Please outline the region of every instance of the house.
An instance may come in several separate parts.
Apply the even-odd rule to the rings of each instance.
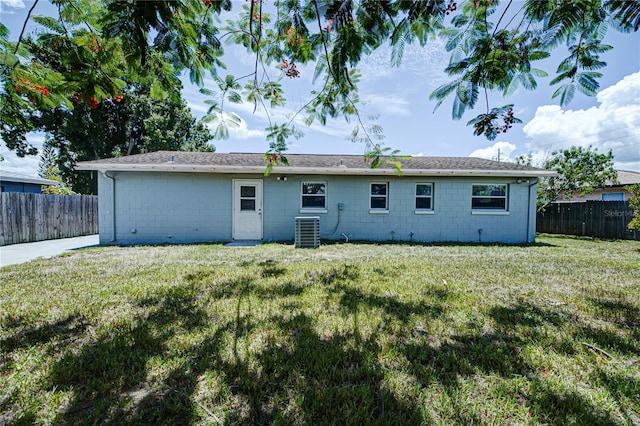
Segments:
[[[78,163],[78,169],[98,171],[100,244],[128,244],[218,242],[238,240],[289,241],[294,239],[296,217],[319,217],[320,238],[330,240],[408,241],[425,242],[486,242],[523,243],[535,241],[536,184],[539,177],[553,175],[551,171],[515,164],[468,157],[414,157],[402,161],[402,176],[388,163],[374,170],[361,156],[287,154],[288,166],[274,166],[270,174],[265,176],[266,165],[262,154],[174,152],[162,151],[151,153]]]
[[[39,177],[35,177],[0,169],[0,180],[1,192],[13,192],[36,193],[42,193],[42,186],[59,185],[60,182],[48,179],[44,179]]]
[[[618,170],[618,183],[608,182],[604,188],[596,189],[594,192],[581,196],[577,192],[572,198],[560,200],[557,202],[573,202],[596,201],[628,201],[633,194],[624,189],[625,186],[640,183],[640,172]]]

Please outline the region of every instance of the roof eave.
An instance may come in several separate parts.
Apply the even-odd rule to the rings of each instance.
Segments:
[[[91,170],[103,172],[126,172],[130,171],[137,172],[149,171],[158,172],[207,173],[226,174],[230,173],[243,174],[264,174],[267,166],[235,166],[201,165],[159,164],[125,164],[119,163],[106,164],[82,163],[78,165],[77,170]],[[488,177],[533,177],[554,176],[555,172],[547,170],[492,170],[470,169],[408,169],[404,168],[401,174],[405,176],[450,176],[471,177],[475,176]],[[335,175],[355,175],[388,176],[398,175],[398,171],[394,169],[357,168],[337,167],[310,167],[276,166],[271,169],[271,174],[308,175],[312,174]]]
[[[60,185],[61,182],[51,180],[43,179],[32,179],[24,178],[26,179],[18,178],[6,177],[2,177],[0,180],[6,182],[11,182],[15,183],[28,184],[46,186],[51,186]]]

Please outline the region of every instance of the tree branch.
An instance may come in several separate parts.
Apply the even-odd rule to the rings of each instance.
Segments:
[[[509,0],[509,2],[506,6],[497,23],[491,36],[491,38],[493,38],[500,25],[501,22],[512,3],[513,0]]]
[[[39,1],[40,0],[35,0],[26,17],[19,37],[14,50],[14,55],[17,54],[20,45],[29,20],[32,13]]]

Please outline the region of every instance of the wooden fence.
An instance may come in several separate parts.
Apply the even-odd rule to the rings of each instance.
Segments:
[[[640,232],[627,230],[627,225],[633,217],[634,212],[625,201],[586,201],[588,202],[555,203],[547,207],[545,211],[537,214],[536,228],[537,232],[588,236],[615,239],[631,239],[640,240]]]
[[[98,233],[98,197],[87,195],[57,195],[10,192],[0,193],[0,246],[12,244],[88,235]]]

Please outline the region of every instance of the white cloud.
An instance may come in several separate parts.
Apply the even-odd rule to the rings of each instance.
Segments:
[[[498,142],[487,148],[475,149],[468,157],[475,157],[493,160],[497,160],[498,158],[502,161],[512,161],[510,156],[516,149],[516,145],[506,142]]]
[[[405,116],[410,115],[410,104],[406,99],[400,96],[388,94],[372,94],[364,97],[363,102],[365,106],[373,108],[386,116]]]
[[[4,12],[4,8],[6,7],[18,9],[22,9],[25,8],[25,4],[24,4],[23,0],[0,0],[0,11]]]
[[[640,170],[640,71],[625,77],[614,85],[599,92],[597,98],[599,105],[588,109],[564,110],[556,105],[546,105],[538,108],[532,120],[523,127],[523,131],[531,141],[527,146],[531,152],[543,152],[547,154],[555,150],[578,146],[586,147],[590,145],[604,153],[610,150],[614,153],[615,166],[620,169],[633,170]]]
[[[10,151],[5,145],[4,141],[0,141],[0,153],[5,160],[0,162],[0,167],[2,170],[15,172],[30,176],[37,176],[37,172],[40,159],[40,155],[32,156],[18,157],[14,151]],[[35,146],[40,149],[44,141],[44,135],[32,133],[28,135],[28,140]]]
[[[230,113],[223,113],[224,120],[226,120],[229,125],[227,126],[230,139],[243,140],[251,138],[264,138],[266,133],[262,130],[249,129],[246,121],[238,116],[239,120],[237,126],[231,124],[237,120],[230,118]],[[206,124],[214,133],[219,124],[217,121]]]
[[[398,68],[391,65],[392,49],[389,45],[382,46],[361,60],[357,67],[365,79],[370,82],[383,78],[391,76],[397,77],[400,73],[408,72],[411,76],[412,84],[411,91],[417,89],[413,83],[425,84],[434,88],[446,81],[447,77],[443,71],[448,62],[448,57],[444,48],[444,42],[440,39],[430,39],[425,46],[420,46],[419,43],[405,45],[402,62]]]

